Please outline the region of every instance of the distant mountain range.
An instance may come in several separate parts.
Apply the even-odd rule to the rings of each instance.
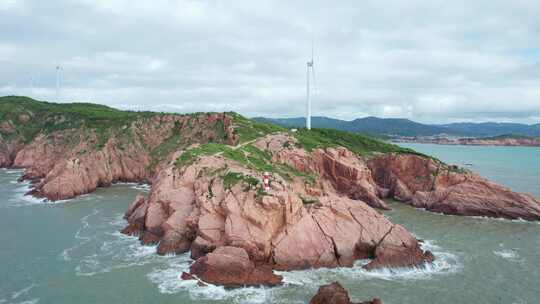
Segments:
[[[460,136],[481,137],[505,135],[510,134],[526,136],[540,136],[540,124],[531,125],[512,123],[496,123],[492,122],[480,123],[462,123],[440,124],[422,124],[408,119],[371,117],[361,118],[350,121],[336,119],[326,117],[318,116],[312,118],[312,126],[319,128],[329,128],[358,133],[362,133],[380,136],[433,136],[443,134],[454,136]],[[255,120],[273,123],[279,125],[286,127],[301,127],[305,126],[305,118],[270,118],[256,117]]]

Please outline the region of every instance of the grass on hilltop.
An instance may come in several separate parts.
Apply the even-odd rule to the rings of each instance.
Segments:
[[[135,120],[141,117],[148,117],[155,114],[150,112],[141,112],[123,111],[102,105],[89,103],[67,103],[63,104],[38,101],[27,97],[11,96],[0,97],[0,121],[5,121],[10,120],[14,123],[17,133],[21,136],[25,142],[31,141],[40,132],[47,134],[60,130],[80,128],[84,127],[95,130],[98,137],[108,137],[111,130],[120,130]],[[22,115],[29,115],[31,119],[27,122],[21,123],[18,118]]]
[[[278,174],[286,180],[291,180],[295,177],[301,177],[306,183],[311,184],[315,183],[316,177],[312,174],[299,171],[285,164],[281,164],[273,163],[269,154],[265,151],[263,151],[252,145],[246,145],[235,149],[230,146],[224,144],[208,143],[185,151],[175,160],[175,165],[178,169],[192,164],[200,157],[207,155],[215,155],[219,153],[224,157],[237,162],[243,166],[257,172],[269,172]]]
[[[342,146],[359,155],[365,156],[369,156],[375,153],[395,153],[414,154],[426,157],[427,156],[411,149],[392,144],[367,136],[359,134],[331,129],[319,129],[317,128],[309,130],[304,128],[298,130],[292,134],[297,138],[299,146],[309,151],[311,151],[317,148],[325,148]]]
[[[244,117],[234,112],[227,113],[232,116],[235,127],[235,131],[239,138],[239,143],[243,143],[248,141],[253,140],[271,133],[282,132],[286,131],[287,129],[273,124],[267,123],[258,122]]]

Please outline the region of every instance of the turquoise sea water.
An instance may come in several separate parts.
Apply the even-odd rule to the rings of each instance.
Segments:
[[[76,199],[50,204],[23,195],[29,185],[15,182],[22,172],[17,170],[0,170],[0,282],[0,304],[17,303],[277,303],[307,303],[319,285],[338,280],[349,290],[353,300],[358,301],[378,296],[389,304],[420,303],[540,303],[540,223],[445,216],[414,209],[400,203],[391,203],[393,210],[385,213],[392,221],[402,224],[419,238],[425,240],[424,248],[434,251],[437,259],[435,263],[422,268],[368,271],[359,268],[306,270],[284,273],[286,285],[276,288],[247,288],[228,290],[216,286],[201,287],[179,279],[180,272],[188,268],[190,261],[188,255],[160,257],[155,254],[155,247],[140,246],[137,240],[117,233],[125,225],[122,214],[135,195],[148,189],[135,185],[116,185]],[[469,168],[513,188],[539,196],[540,149],[528,148],[436,146],[406,144],[422,152],[431,154],[447,162],[463,165],[470,162]]]

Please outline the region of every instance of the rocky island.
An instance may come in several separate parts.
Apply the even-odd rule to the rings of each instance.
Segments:
[[[124,214],[128,224],[121,232],[139,237],[143,244],[157,244],[157,254],[189,252],[194,261],[190,269],[182,278],[232,287],[248,285],[279,285],[283,279],[272,271],[325,267],[352,267],[355,261],[367,259],[366,269],[422,265],[436,259],[429,251],[424,251],[419,241],[403,227],[390,222],[378,209],[388,209],[385,199],[391,198],[417,207],[444,214],[485,216],[513,219],[540,220],[540,202],[530,195],[517,193],[468,171],[411,150],[357,134],[325,129],[291,131],[277,126],[253,121],[235,113],[197,113],[185,115],[163,113],[122,111],[94,104],[53,104],[22,97],[2,97],[0,101],[0,166],[25,169],[22,179],[32,181],[31,195],[52,200],[69,199],[118,182],[148,183],[152,186],[148,196],[139,195]],[[265,175],[269,180],[267,185],[263,182]]]

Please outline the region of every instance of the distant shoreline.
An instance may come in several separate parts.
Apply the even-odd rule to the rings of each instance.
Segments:
[[[402,137],[390,139],[390,141],[394,143],[421,143],[426,144],[449,145],[472,146],[511,146],[540,147],[540,138],[513,136],[497,136],[499,137],[475,138],[465,138],[427,137],[416,138]]]

